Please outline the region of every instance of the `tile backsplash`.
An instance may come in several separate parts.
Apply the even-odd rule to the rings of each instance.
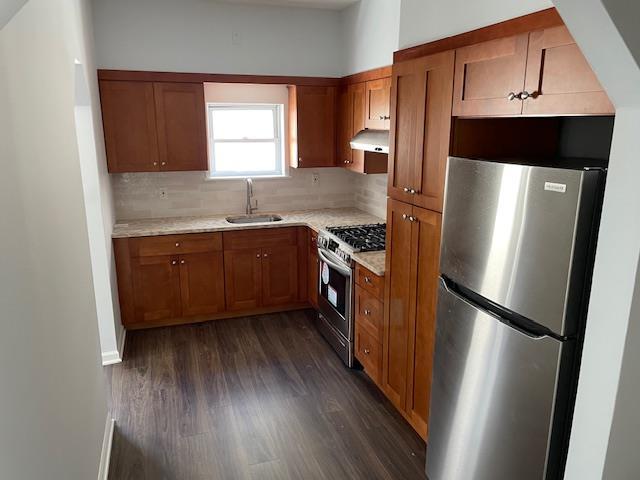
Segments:
[[[169,172],[165,173],[132,173],[112,175],[112,180],[116,217],[119,221],[133,219],[244,213],[246,189],[244,180],[208,180],[203,172]],[[287,211],[324,208],[356,207],[382,218],[386,217],[386,175],[361,175],[352,173],[340,168],[326,168],[315,170],[290,170],[290,177],[273,179],[254,179],[254,197],[258,202],[259,211]],[[319,182],[313,183],[313,174],[318,174]]]

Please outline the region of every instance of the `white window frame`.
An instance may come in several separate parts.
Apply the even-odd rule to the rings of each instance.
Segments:
[[[283,105],[279,104],[231,103],[207,103],[207,116],[209,136],[209,165],[208,178],[213,179],[248,178],[257,178],[282,177],[286,176],[284,153],[284,143],[283,132],[284,126],[283,109]],[[274,121],[274,138],[272,139],[214,139],[212,113],[220,110],[267,110],[272,112]],[[276,154],[276,169],[271,171],[230,171],[221,173],[216,171],[215,166],[215,143],[274,143]]]

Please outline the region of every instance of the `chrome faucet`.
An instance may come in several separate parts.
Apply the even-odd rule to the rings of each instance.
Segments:
[[[253,183],[251,178],[246,178],[246,214],[251,215],[254,211],[258,209],[257,204],[257,199],[255,202],[255,207],[252,206],[253,190]]]

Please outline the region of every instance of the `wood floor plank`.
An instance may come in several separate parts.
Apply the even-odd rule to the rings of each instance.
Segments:
[[[296,479],[424,480],[425,444],[362,371],[347,369],[314,328],[310,312],[298,311],[128,333],[124,362],[111,369],[116,426],[109,479],[113,480]]]

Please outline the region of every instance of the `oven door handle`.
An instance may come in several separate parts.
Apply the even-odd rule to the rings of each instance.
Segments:
[[[321,259],[327,264],[331,267],[336,269],[341,273],[350,278],[352,275],[352,270],[349,268],[339,264],[332,260],[320,249],[318,249],[318,254]]]

